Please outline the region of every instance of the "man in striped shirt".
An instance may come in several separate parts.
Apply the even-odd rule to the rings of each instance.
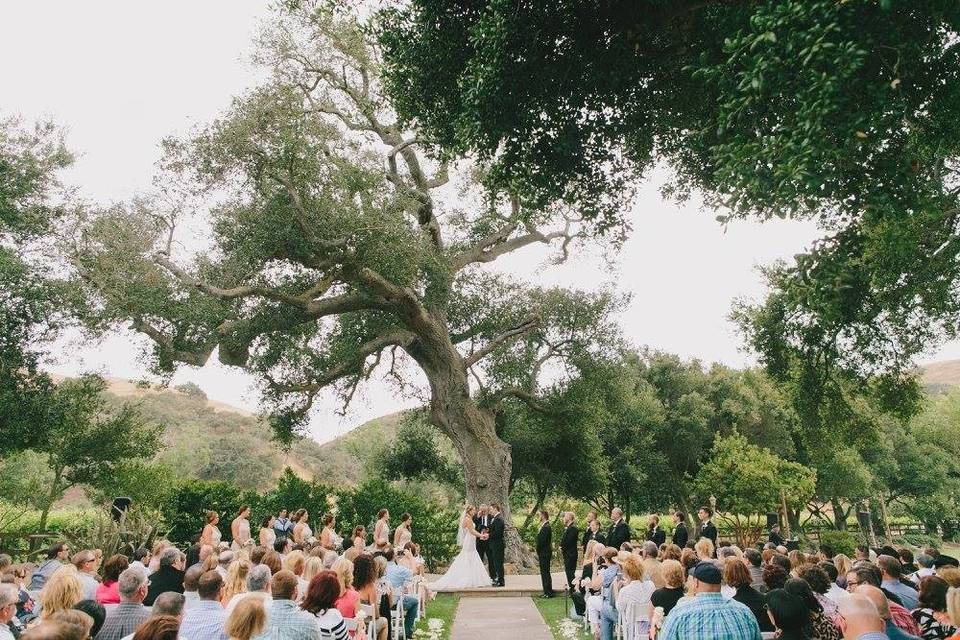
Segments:
[[[720,593],[722,578],[719,568],[712,562],[700,562],[690,571],[693,578],[693,590],[697,595],[690,601],[676,606],[666,618],[659,637],[662,640],[761,640],[762,636],[756,618],[748,607],[736,601],[724,598]]]
[[[224,630],[226,619],[226,613],[220,602],[223,588],[223,579],[215,569],[204,573],[200,578],[198,586],[199,600],[189,608],[183,618],[180,629],[180,637],[192,640],[227,640],[227,636]]]

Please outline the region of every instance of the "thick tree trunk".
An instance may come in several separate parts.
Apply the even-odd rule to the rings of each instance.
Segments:
[[[424,371],[431,386],[430,418],[432,423],[451,439],[462,460],[466,487],[466,498],[469,504],[498,504],[501,508],[505,524],[505,561],[519,566],[529,564],[529,556],[512,521],[509,500],[509,490],[512,468],[511,447],[497,436],[495,425],[495,417],[492,411],[479,407],[472,397],[463,360],[450,341],[444,328],[434,325],[434,332],[427,331],[407,349]]]

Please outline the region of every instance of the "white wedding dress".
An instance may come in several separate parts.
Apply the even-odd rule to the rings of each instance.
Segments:
[[[458,541],[461,546],[461,550],[452,563],[445,574],[437,581],[429,585],[430,590],[439,592],[491,586],[491,579],[487,570],[476,550],[476,537],[461,525],[458,531]]]

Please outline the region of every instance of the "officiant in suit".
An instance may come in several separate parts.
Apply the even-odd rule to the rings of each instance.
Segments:
[[[473,518],[475,528],[479,534],[486,533],[489,529],[490,523],[494,517],[489,513],[489,509],[487,505],[480,505],[477,513]],[[477,552],[482,562],[486,562],[486,559],[489,555],[489,546],[488,541],[478,537],[476,545]]]
[[[487,552],[488,563],[493,586],[505,587],[504,574],[504,563],[505,541],[504,536],[505,526],[499,504],[491,504],[488,510],[492,518],[489,523],[488,529]]]
[[[552,550],[552,532],[549,520],[549,516],[546,510],[540,511],[540,528],[537,536],[536,547],[543,591],[541,598],[550,598],[554,597],[551,572]]]
[[[608,546],[618,550],[624,542],[629,542],[632,536],[628,524],[624,521],[622,509],[618,508],[614,508],[611,512],[611,523],[606,537]]]
[[[565,526],[560,545],[568,588],[572,590],[574,585],[576,567],[578,556],[578,541],[579,531],[574,522],[574,514],[571,512],[565,512],[563,519],[563,523]]]

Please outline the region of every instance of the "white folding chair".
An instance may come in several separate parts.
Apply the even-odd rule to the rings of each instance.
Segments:
[[[404,610],[404,592],[403,587],[391,590],[391,594],[394,600],[394,604],[391,608],[391,640],[398,640],[404,636],[405,608]]]
[[[422,576],[414,576],[409,583],[408,591],[418,599],[418,607],[417,609],[416,622],[425,617],[426,603],[425,589],[423,587],[424,580]]]
[[[648,634],[643,632],[644,627],[642,623],[647,622],[646,629],[649,629],[649,620],[645,606],[639,604],[634,602],[625,602],[622,610],[618,610],[618,620],[617,627],[623,640],[644,640]]]

